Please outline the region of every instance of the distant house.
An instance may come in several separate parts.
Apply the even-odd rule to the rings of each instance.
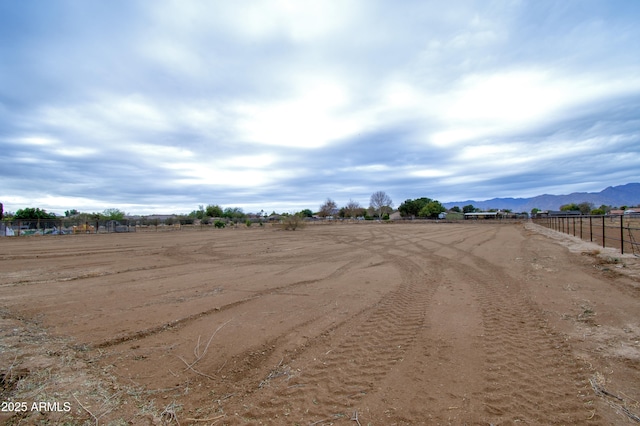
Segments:
[[[177,217],[174,215],[166,215],[154,214],[152,215],[146,216],[145,219],[149,221],[153,221],[157,220],[159,222],[164,222],[169,219],[174,219]]]
[[[496,219],[499,213],[500,212],[474,212],[472,213],[465,213],[464,215],[464,219],[466,220],[473,219],[477,220],[478,219]]]

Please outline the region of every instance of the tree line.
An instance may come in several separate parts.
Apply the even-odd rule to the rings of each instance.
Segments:
[[[318,214],[321,217],[327,217],[336,216],[342,218],[356,218],[371,219],[376,218],[384,220],[389,218],[389,215],[394,211],[392,199],[383,191],[377,191],[371,195],[368,208],[363,207],[356,201],[350,199],[344,207],[338,208],[336,203],[329,197],[320,207]],[[446,210],[440,202],[426,197],[415,199],[408,199],[401,203],[397,210],[404,217],[429,217],[434,218]]]
[[[358,202],[351,199],[343,206],[339,207],[335,201],[329,197],[321,204],[315,213],[310,209],[304,209],[295,213],[282,213],[278,214],[274,211],[270,215],[263,211],[256,213],[245,213],[241,207],[231,207],[223,208],[218,204],[201,205],[195,210],[186,215],[177,215],[177,219],[185,223],[192,223],[196,218],[203,223],[213,223],[212,219],[225,219],[236,222],[250,218],[267,218],[271,216],[285,217],[294,215],[304,218],[316,216],[323,218],[336,218],[388,219],[390,214],[394,211],[394,204],[390,196],[383,191],[377,191],[371,195],[368,207],[364,207]],[[398,206],[397,210],[402,217],[436,218],[447,210],[439,201],[426,197],[421,197],[414,199],[407,199]],[[0,219],[15,220],[37,220],[58,219],[56,215],[40,208],[29,207],[18,210],[14,213],[4,212],[2,203],[0,203]],[[83,220],[122,220],[127,216],[125,212],[116,208],[110,208],[98,213],[82,213],[75,209],[65,210],[65,217]],[[603,205],[597,208],[591,202],[565,204],[560,207],[560,211],[579,211],[583,214],[602,215],[609,213],[614,207]],[[462,207],[454,207],[449,210],[460,213],[469,213],[481,211],[472,205],[467,205]],[[535,215],[541,209],[533,208],[530,214]],[[623,206],[619,208],[625,210],[628,206]],[[511,212],[507,208],[504,212]],[[498,211],[494,209],[488,211]]]
[[[282,213],[278,214],[274,211],[270,215],[262,210],[258,213],[245,213],[241,207],[231,207],[223,208],[217,204],[201,205],[195,210],[186,215],[177,215],[177,217],[190,221],[197,219],[206,224],[213,218],[223,218],[237,222],[237,221],[249,218],[266,218],[270,216],[290,216],[294,215],[302,217],[340,218],[387,219],[394,210],[394,204],[390,196],[383,191],[377,191],[371,195],[368,207],[363,206],[358,202],[351,199],[346,205],[339,207],[333,199],[327,198],[325,202],[321,204],[316,212],[308,208],[295,213]],[[438,201],[424,197],[413,200],[408,199],[399,206],[398,210],[402,216],[429,217],[435,217],[446,209]],[[80,212],[76,209],[65,210],[65,217],[83,220],[123,220],[127,214],[123,211],[115,208],[110,208],[98,213],[90,213]],[[37,220],[58,219],[59,217],[40,208],[29,207],[18,210],[14,213],[6,213],[5,218],[9,220]],[[0,219],[3,212],[0,203]]]

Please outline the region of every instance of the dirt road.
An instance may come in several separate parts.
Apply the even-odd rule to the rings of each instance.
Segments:
[[[212,424],[362,425],[555,424],[638,424],[640,412],[640,282],[638,259],[601,253],[594,247],[551,234],[530,224],[368,224],[311,226],[292,232],[263,228],[0,239],[0,356],[4,402],[26,402],[28,409],[17,413],[0,413],[0,420],[12,425],[39,420],[53,424]],[[32,404],[48,401],[50,410]]]

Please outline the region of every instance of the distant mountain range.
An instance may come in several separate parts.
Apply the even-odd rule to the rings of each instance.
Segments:
[[[496,209],[509,209],[514,212],[530,212],[533,208],[537,208],[541,210],[559,210],[562,205],[573,203],[578,204],[584,202],[592,203],[596,207],[603,205],[615,207],[626,206],[636,206],[640,205],[640,183],[629,183],[624,185],[609,187],[597,193],[578,192],[565,195],[554,195],[546,194],[537,196],[530,198],[498,198],[482,201],[471,200],[442,203],[447,209],[456,206],[461,208],[467,205],[472,205],[483,210]]]

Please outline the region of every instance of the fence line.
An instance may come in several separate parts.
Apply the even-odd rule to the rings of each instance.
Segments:
[[[97,220],[85,221],[66,218],[64,219],[19,220],[7,221],[2,221],[0,225],[0,236],[17,236],[40,235],[56,235],[85,234],[135,232],[136,228],[135,221],[123,220],[118,221],[110,220]]]
[[[605,216],[552,216],[533,219],[534,223],[554,230],[581,238],[583,240],[593,242],[605,247],[615,248],[621,251],[621,254],[630,253],[640,257],[640,217],[627,215],[609,215]]]

